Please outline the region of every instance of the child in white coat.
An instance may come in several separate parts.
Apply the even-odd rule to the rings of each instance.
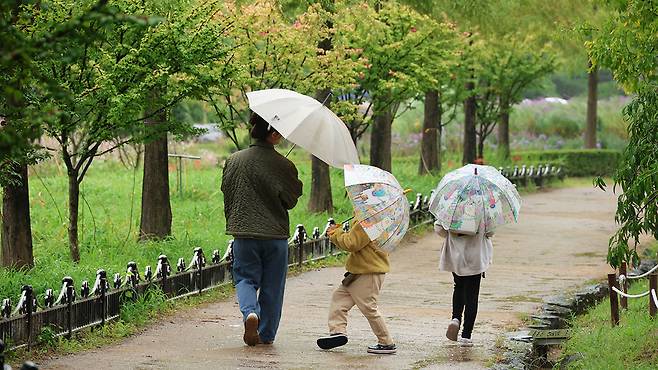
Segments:
[[[493,255],[493,247],[491,239],[493,232],[487,233],[479,232],[473,235],[464,234],[444,229],[440,224],[434,223],[434,229],[439,235],[445,238],[439,265],[440,270],[453,272],[454,286],[452,301],[452,319],[447,328],[446,337],[452,341],[456,341],[465,346],[472,346],[471,336],[477,312],[480,283],[481,279],[491,263]],[[463,314],[463,326],[461,335],[458,339],[458,334],[462,321]]]

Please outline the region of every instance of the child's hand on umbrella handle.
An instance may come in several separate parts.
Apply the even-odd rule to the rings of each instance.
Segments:
[[[341,225],[337,224],[336,224],[329,226],[329,228],[327,230],[327,234],[331,236],[337,229],[341,228]]]

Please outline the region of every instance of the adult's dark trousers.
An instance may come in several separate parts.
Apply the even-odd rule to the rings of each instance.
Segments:
[[[258,330],[261,341],[266,342],[274,341],[278,328],[281,316],[288,263],[288,244],[286,239],[280,239],[265,240],[236,238],[233,245],[234,260],[233,265],[233,273],[239,305],[244,320],[252,312],[257,314],[260,320]]]
[[[453,272],[454,284],[454,288],[452,300],[453,309],[451,318],[460,320],[463,324],[461,337],[470,339],[474,325],[477,313],[481,274],[465,276],[459,276]]]

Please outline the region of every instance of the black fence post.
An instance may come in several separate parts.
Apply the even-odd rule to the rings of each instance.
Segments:
[[[166,296],[167,292],[167,279],[169,275],[170,271],[170,266],[166,255],[159,255],[158,262],[156,270],[156,278],[160,278],[163,292]]]
[[[107,275],[106,271],[100,268],[97,272],[97,284],[99,285],[94,287],[97,292],[100,296],[99,300],[101,305],[101,325],[104,326],[106,321],[107,315],[107,287],[108,289]]]
[[[328,231],[332,226],[336,224],[335,220],[333,218],[329,218],[322,234],[322,236],[327,238],[324,242],[329,244],[329,252],[332,256],[334,252],[334,247],[330,240],[329,241]]]
[[[31,349],[32,335],[32,313],[34,309],[33,302],[34,304],[33,289],[31,285],[26,285],[22,287],[24,292],[25,292],[26,306],[27,331],[27,343],[28,351],[32,350]]]
[[[294,240],[298,247],[298,265],[301,267],[303,263],[303,247],[305,236],[305,230],[303,225],[302,224],[298,224],[296,228],[297,228],[295,235],[296,237]]]
[[[202,274],[203,268],[206,264],[205,257],[203,251],[201,247],[194,248],[194,256],[192,260],[192,266],[194,266],[195,270],[196,277],[198,289],[199,296],[202,292],[203,286],[203,278]]]
[[[66,289],[67,316],[67,338],[69,339],[72,337],[73,315],[72,309],[74,297],[74,290],[73,279],[70,277],[65,277],[64,279],[67,284]]]
[[[0,370],[6,370],[4,369],[10,370],[5,367],[5,359],[4,355],[5,345],[1,338],[0,340]]]
[[[12,311],[11,300],[10,298],[7,298],[3,300],[2,306],[0,314],[0,317],[3,318],[9,319]]]

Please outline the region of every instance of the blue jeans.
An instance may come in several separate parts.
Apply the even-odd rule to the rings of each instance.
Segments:
[[[275,240],[242,239],[236,238],[233,245],[234,260],[233,265],[233,272],[240,309],[243,315],[243,321],[252,312],[256,313],[260,320],[258,329],[261,341],[265,342],[274,341],[280,320],[284,294],[288,263],[288,244],[286,239]]]

